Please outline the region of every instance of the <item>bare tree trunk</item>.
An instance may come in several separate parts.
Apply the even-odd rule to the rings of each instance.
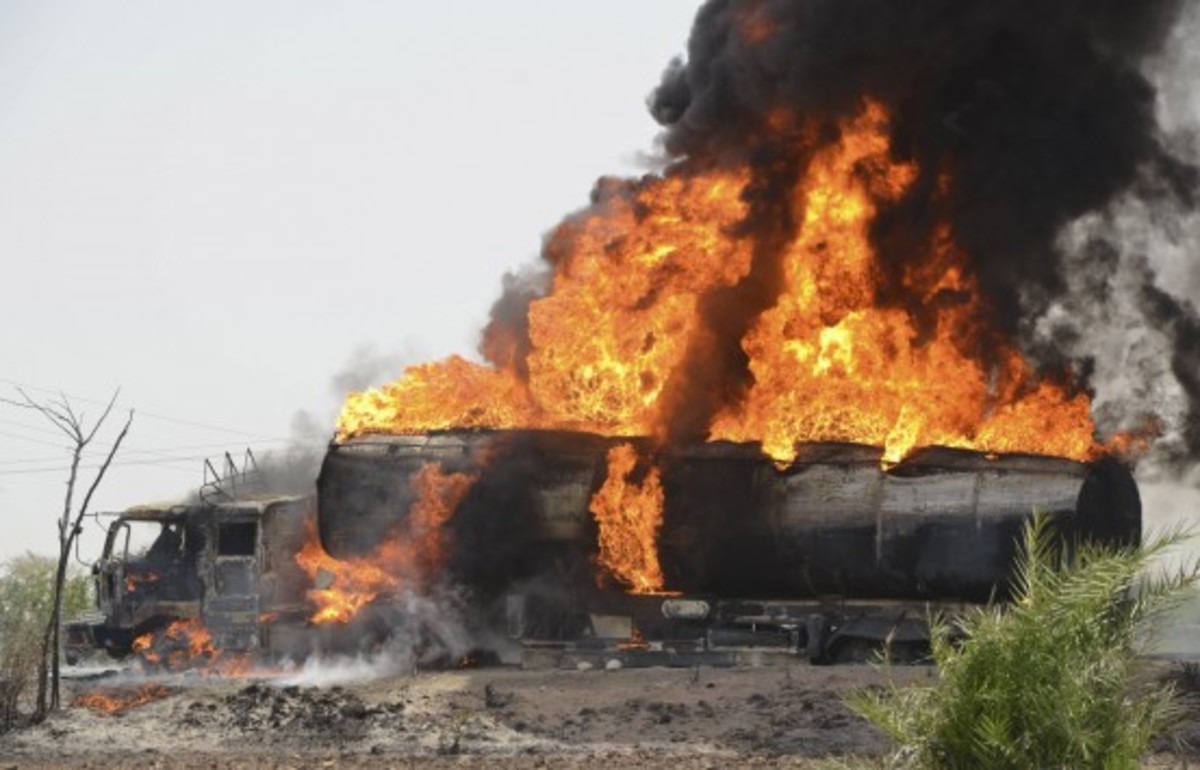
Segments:
[[[51,622],[53,640],[49,652],[51,663],[51,688],[50,709],[60,709],[60,678],[62,607],[66,574],[71,551],[77,537],[81,531],[81,523],[88,510],[93,494],[99,486],[130,428],[133,418],[133,412],[131,411],[122,429],[112,444],[106,457],[96,474],[73,521],[67,522],[69,527],[62,540],[62,546],[55,578],[54,599]],[[44,661],[47,651],[44,646],[42,656]],[[109,414],[107,409],[100,422]]]
[[[45,661],[50,651],[50,659],[51,679],[49,708],[54,711],[60,707],[59,677],[60,673],[60,641],[61,611],[66,571],[70,554],[69,547],[71,538],[63,543],[64,548],[60,553],[55,575],[54,593],[51,616],[43,640],[43,645],[41,659]]]
[[[57,629],[58,608],[61,608],[63,577],[68,556],[66,530],[69,523],[75,485],[78,478],[78,471],[82,456],[90,437],[85,438],[79,429],[73,412],[67,409],[68,433],[75,441],[64,500],[64,507],[58,522],[59,542],[59,556],[57,564],[51,613],[43,638],[38,673],[37,715],[45,715],[48,707],[57,708],[58,692],[56,679],[51,703],[47,704],[48,676],[48,652],[53,641],[56,649],[58,640]],[[53,666],[57,675],[57,654]]]
[[[0,400],[18,406],[38,411],[72,441],[72,457],[62,512],[58,521],[59,555],[54,580],[51,612],[44,631],[39,659],[36,717],[43,717],[48,710],[60,708],[60,666],[62,609],[66,575],[72,548],[81,529],[81,522],[87,511],[92,497],[106,473],[132,423],[133,415],[131,410],[121,431],[113,443],[72,520],[74,493],[83,453],[111,412],[120,391],[115,392],[101,415],[89,430],[85,429],[83,415],[76,413],[64,395],[58,402],[37,402],[19,388],[23,401]]]
[[[37,677],[38,685],[36,703],[35,717],[39,719],[44,716],[47,710],[47,698],[48,676],[47,661],[44,653],[48,642],[44,636],[42,645],[40,649],[41,653],[38,658]],[[49,625],[46,632],[49,633]]]

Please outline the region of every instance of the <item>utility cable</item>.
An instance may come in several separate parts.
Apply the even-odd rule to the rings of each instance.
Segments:
[[[0,431],[0,436],[31,443],[65,449],[66,451],[70,451],[70,447],[64,444],[32,438],[2,431]]]
[[[131,455],[164,455],[182,451],[198,449],[221,449],[230,447],[230,442],[217,442],[212,443],[145,449],[122,449],[119,454],[122,458]],[[0,466],[27,464],[41,464],[60,461],[62,457],[54,457],[24,458],[16,459],[12,458],[0,460]],[[268,452],[267,445],[283,443],[283,439],[269,442],[260,442],[249,446],[249,448],[261,448]],[[310,442],[293,442],[297,445],[317,447],[321,442],[312,441]],[[98,448],[92,451],[97,454],[102,454]]]
[[[173,464],[186,462],[190,463],[201,462],[206,459],[205,455],[170,457],[143,460],[119,461],[114,460],[109,466],[109,468],[139,466],[159,466],[168,467]],[[0,470],[0,477],[38,474],[47,473],[64,473],[69,470],[69,466],[57,466],[53,467],[26,468],[11,470]],[[100,470],[101,465],[81,465],[78,470]],[[188,472],[195,472],[194,467]]]
[[[196,421],[177,418],[138,409],[136,414],[140,417],[145,417],[171,423],[265,440],[286,440],[279,437],[270,436]],[[80,402],[106,406],[108,402],[67,393],[57,390],[34,385],[6,378],[0,376],[0,382],[14,387],[36,392],[51,394]]]

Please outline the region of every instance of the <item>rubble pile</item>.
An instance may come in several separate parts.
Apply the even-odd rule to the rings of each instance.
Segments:
[[[399,701],[381,704],[369,704],[357,695],[337,686],[326,689],[292,686],[280,688],[255,683],[223,698],[227,711],[224,717],[227,726],[247,732],[268,731],[308,735],[318,738],[346,739],[360,737],[373,727],[390,727],[397,730],[405,705]],[[189,716],[202,722],[201,714],[210,709],[208,705],[196,702],[189,707]]]

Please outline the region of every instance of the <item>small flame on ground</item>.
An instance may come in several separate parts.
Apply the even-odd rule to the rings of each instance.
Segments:
[[[112,716],[119,715],[131,709],[169,696],[172,692],[171,688],[155,683],[150,683],[134,689],[107,688],[78,695],[68,704],[73,708],[86,708],[99,715]]]

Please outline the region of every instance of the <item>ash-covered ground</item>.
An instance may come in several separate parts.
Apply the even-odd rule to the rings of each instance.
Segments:
[[[670,767],[783,766],[808,767],[882,766],[888,744],[881,734],[846,708],[842,697],[854,688],[882,685],[888,676],[869,666],[814,667],[800,665],[749,669],[638,669],[571,671],[477,669],[356,679],[367,672],[344,666],[310,670],[300,678],[224,678],[189,675],[156,680],[166,689],[166,696],[111,717],[80,707],[68,708],[43,723],[0,736],[0,767],[212,767],[427,766],[568,767],[596,765]],[[65,703],[85,692],[122,693],[146,683],[119,675],[67,683]],[[1150,767],[1182,766],[1200,756],[1163,741]],[[926,682],[936,674],[931,667],[894,668],[890,675],[900,682]],[[1181,729],[1180,737],[1199,737],[1194,718]]]
[[[314,686],[286,676],[270,679],[189,676],[161,680],[171,694],[112,717],[83,708],[68,708],[43,723],[0,738],[5,760],[20,766],[100,766],[135,763],[141,766],[296,767],[332,762],[337,765],[394,765],[414,761],[495,766],[590,765],[604,758],[618,765],[679,764],[719,767],[735,762],[773,764],[784,758],[802,766],[815,758],[881,754],[888,744],[878,732],[850,712],[841,699],[851,688],[881,683],[881,674],[866,666],[820,668],[797,666],[753,669],[642,669],[567,671],[476,669],[392,676],[356,682],[352,667],[311,671],[300,679],[344,682]],[[142,682],[112,678],[68,682],[65,702],[82,692],[135,690]],[[931,668],[906,668],[897,672],[905,681],[934,675]]]

